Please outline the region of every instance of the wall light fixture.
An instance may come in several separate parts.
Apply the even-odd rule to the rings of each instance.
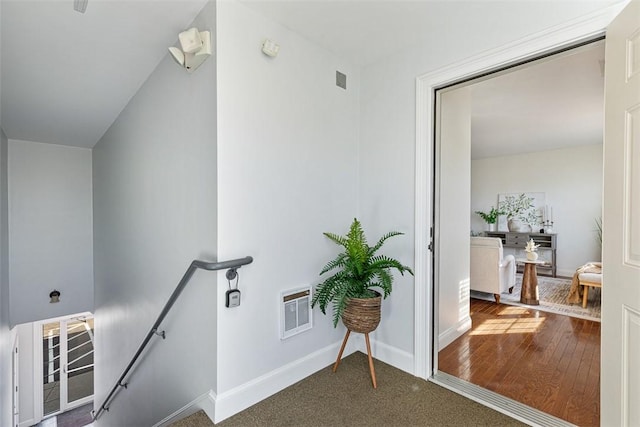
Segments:
[[[173,47],[168,48],[175,62],[188,71],[191,72],[200,66],[211,54],[211,36],[209,31],[200,31],[195,27],[179,33],[178,38],[181,48]]]
[[[50,299],[50,303],[57,303],[60,301],[60,297],[61,293],[59,291],[55,290],[53,290],[49,295]]]

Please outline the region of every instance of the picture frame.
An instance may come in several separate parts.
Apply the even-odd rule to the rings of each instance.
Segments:
[[[526,197],[532,198],[533,206],[532,208],[535,212],[535,216],[538,221],[534,224],[530,224],[533,232],[537,232],[543,228],[543,216],[546,203],[546,193],[542,192],[512,192],[508,193],[498,193],[498,207],[508,197],[517,197],[524,193]],[[506,215],[500,215],[498,218],[498,231],[508,231],[507,220]]]

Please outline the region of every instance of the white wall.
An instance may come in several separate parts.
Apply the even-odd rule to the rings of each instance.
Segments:
[[[7,154],[8,140],[2,128],[1,101],[0,104],[0,425],[11,425],[12,402],[11,377],[11,356],[12,346],[10,329],[8,263],[8,211],[7,206],[8,202],[7,183]],[[0,81],[1,83],[2,57],[0,54]],[[0,18],[2,13],[2,6],[0,1]],[[0,32],[0,46],[2,37]]]
[[[2,128],[2,110],[0,101],[0,425],[11,425],[12,404],[11,375],[11,365],[12,339],[10,329],[9,279],[8,268],[8,207],[7,174],[8,170],[7,159],[8,139]],[[1,76],[2,64],[2,55],[0,55],[0,83],[2,80]],[[0,21],[2,13],[2,2],[0,2]],[[2,44],[2,31],[0,31],[0,47]],[[0,86],[0,98],[2,92]]]
[[[19,393],[20,413],[19,420],[20,426],[31,426],[36,424],[35,412],[36,406],[42,404],[34,401],[34,386],[36,382],[34,376],[37,371],[34,364],[34,324],[30,323],[15,326],[19,343]]]
[[[93,310],[92,210],[91,169],[91,150],[82,148],[22,141],[9,140],[9,204],[11,309],[10,316],[12,325],[34,321],[73,313]],[[48,295],[54,288],[61,292],[60,303],[50,304]]]
[[[602,143],[558,150],[492,158],[478,159],[472,161],[471,229],[478,231],[484,230],[484,223],[479,216],[473,213],[477,210],[487,211],[491,205],[497,206],[497,193],[546,192],[546,203],[553,207],[554,219],[554,229],[557,234],[557,266],[559,275],[571,276],[576,269],[587,262],[601,260],[601,248],[596,232],[596,219],[601,217],[602,199],[602,184],[603,148]]]
[[[8,237],[8,139],[0,126],[0,425],[11,425],[12,401],[12,392],[11,388],[12,380],[11,366],[12,339],[10,331],[10,306],[9,302],[10,292],[9,286]]]
[[[364,68],[361,75],[360,156],[359,194],[361,217],[365,223],[373,224],[372,233],[380,233],[391,227],[406,231],[410,242],[393,248],[389,255],[403,260],[413,256],[415,195],[416,77],[444,67],[449,64],[513,42],[552,26],[583,15],[601,6],[580,2],[562,2],[563,12],[556,13],[556,3],[548,3],[534,14],[530,13],[528,2],[509,2],[509,10],[499,7],[498,14],[488,8],[476,10],[472,20],[485,23],[485,31],[461,30],[453,24],[421,46],[403,51]],[[393,310],[385,310],[376,338],[386,345],[413,354],[414,332],[414,290],[411,278],[404,278],[395,288],[388,305]]]
[[[361,216],[364,222],[372,224],[372,233],[380,234],[389,229],[397,229],[407,233],[404,241],[389,246],[389,255],[407,262],[414,257],[415,161],[416,103],[415,80],[419,75],[488,49],[505,43],[525,34],[526,30],[510,28],[500,32],[500,26],[511,26],[506,22],[497,20],[493,31],[474,34],[472,38],[461,34],[437,34],[431,44],[401,52],[362,70],[361,97],[360,161],[359,194]],[[404,276],[394,287],[394,291],[383,307],[383,318],[374,338],[389,346],[412,355],[414,342],[414,278]],[[494,20],[491,16],[477,16],[477,19]],[[520,16],[518,21],[526,21],[526,16]]]
[[[318,273],[327,261],[337,254],[339,249],[321,234],[325,231],[345,233],[357,211],[359,73],[355,67],[236,2],[226,1],[218,4],[218,52],[219,124],[218,128],[219,254],[223,259],[251,255],[256,261],[241,271],[242,306],[227,310],[219,302],[218,371],[218,394],[221,403],[244,400],[243,404],[233,403],[235,410],[253,401],[257,396],[271,393],[330,363],[337,353],[337,345],[344,333],[343,325],[334,331],[330,316],[324,316],[316,308],[313,329],[283,341],[279,339],[279,291],[319,282]],[[268,58],[259,50],[265,37],[281,45],[278,58]],[[347,75],[347,91],[335,86],[336,69]],[[226,285],[218,288],[218,301],[223,301]],[[226,417],[231,410],[221,408],[216,417]],[[304,371],[283,367],[295,362]]]
[[[216,200],[217,194],[216,161],[216,54],[212,56],[191,75],[176,65],[167,55],[148,79],[93,150],[95,271],[95,313],[96,343],[95,402],[98,407],[128,363],[192,260],[223,260],[216,248]],[[216,273],[197,271],[162,325],[167,335],[166,341],[155,336],[142,361],[130,376],[129,388],[118,393],[105,414],[96,423],[100,426],[152,425],[213,388],[216,382],[216,312],[220,304],[217,295]],[[215,2],[205,6],[194,22],[197,27],[215,32]],[[220,282],[221,289],[226,289],[226,282]],[[241,176],[244,171],[239,169],[234,172]]]
[[[468,87],[442,93],[440,102],[439,142],[436,149],[438,177],[436,185],[436,202],[440,207],[436,222],[436,276],[438,283],[438,331],[439,343],[438,348],[442,349],[471,328],[470,306],[470,242],[468,228],[469,219],[465,213],[469,211],[470,201],[470,152],[471,144],[470,91]]]

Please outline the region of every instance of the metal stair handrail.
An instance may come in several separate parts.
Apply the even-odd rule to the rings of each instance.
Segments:
[[[164,333],[158,334],[158,328],[197,269],[201,269],[209,271],[214,271],[226,269],[232,271],[234,276],[238,267],[252,263],[254,259],[250,256],[223,262],[208,262],[197,260],[193,260],[162,310],[152,327],[145,337],[135,354],[98,410],[93,416],[93,421],[97,420],[102,413],[109,410],[107,405],[120,386],[126,388],[128,384],[122,383],[149,342],[154,335],[161,335],[164,339]]]

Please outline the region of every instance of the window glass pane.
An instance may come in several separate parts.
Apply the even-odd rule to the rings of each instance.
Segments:
[[[93,351],[93,318],[84,320],[75,320],[67,322],[67,364],[66,371],[68,378],[68,387],[67,400],[69,403],[93,395],[93,362],[94,358]]]

